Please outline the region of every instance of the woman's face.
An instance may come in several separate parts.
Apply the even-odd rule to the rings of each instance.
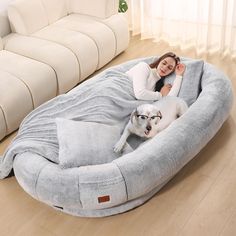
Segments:
[[[166,76],[173,72],[176,66],[176,61],[171,57],[168,57],[164,58],[164,59],[160,61],[159,65],[157,67],[157,73],[162,77]]]

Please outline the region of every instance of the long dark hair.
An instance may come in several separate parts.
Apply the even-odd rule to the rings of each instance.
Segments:
[[[176,63],[177,66],[180,62],[180,58],[175,54],[172,52],[168,52],[166,53],[161,56],[156,60],[153,63],[149,64],[150,68],[157,68],[160,62],[164,59],[168,57],[170,57],[174,59]],[[155,86],[155,91],[156,91],[160,92],[161,89],[164,85],[164,81],[165,77],[163,77],[159,80],[158,80]],[[175,67],[173,70],[174,71]]]

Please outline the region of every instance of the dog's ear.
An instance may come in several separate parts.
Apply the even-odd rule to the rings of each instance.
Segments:
[[[159,120],[160,121],[162,118],[162,114],[159,110],[157,113],[157,117],[160,118],[155,122],[156,126]]]
[[[158,119],[162,119],[162,114],[160,110],[157,112],[157,116],[160,118]]]
[[[133,118],[135,117],[136,118],[138,114],[138,112],[136,108],[131,114],[130,120],[133,125]]]

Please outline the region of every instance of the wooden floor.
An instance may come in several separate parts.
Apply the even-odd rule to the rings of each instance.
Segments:
[[[74,217],[57,211],[42,203],[35,200],[28,195],[23,190],[18,184],[14,176],[0,181],[0,236],[16,236],[66,236],[78,235],[93,236],[97,235],[108,236],[137,236],[141,235],[146,236],[156,236],[160,235],[171,236],[179,235],[182,236],[214,236],[219,235],[236,236],[236,153],[235,149],[236,141],[236,106],[234,105],[230,116],[218,133],[197,156],[180,171],[161,191],[145,204],[133,210],[122,214],[104,218],[86,218]],[[148,56],[162,53],[171,50],[169,46],[163,43],[156,44],[149,40],[141,41],[138,36],[131,38],[130,47],[109,64],[105,67],[118,64],[134,58]],[[229,58],[221,56],[217,55],[202,55],[202,58],[222,69],[229,76],[232,81],[234,89],[236,89],[236,62],[232,62]],[[194,51],[184,51],[177,48],[173,50],[182,56],[198,58]],[[0,153],[2,153],[14,135],[12,135],[3,141],[0,145]]]

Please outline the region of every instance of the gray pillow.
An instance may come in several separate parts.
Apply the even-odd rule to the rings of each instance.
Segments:
[[[186,69],[184,73],[183,78],[182,84],[178,96],[182,98],[186,101],[189,106],[193,104],[197,99],[201,90],[201,80],[203,71],[204,61],[202,60],[196,60],[185,58],[181,58],[181,62],[185,64],[186,65]],[[172,74],[165,79],[165,83],[173,83],[176,74]]]
[[[117,127],[107,125],[99,123],[68,120],[69,119],[56,118],[57,130],[57,134],[59,146],[59,165],[63,168],[79,167],[80,166],[101,164],[108,163],[121,156],[113,151],[113,147],[120,137],[120,129]],[[123,153],[124,154],[134,151],[127,143]]]

